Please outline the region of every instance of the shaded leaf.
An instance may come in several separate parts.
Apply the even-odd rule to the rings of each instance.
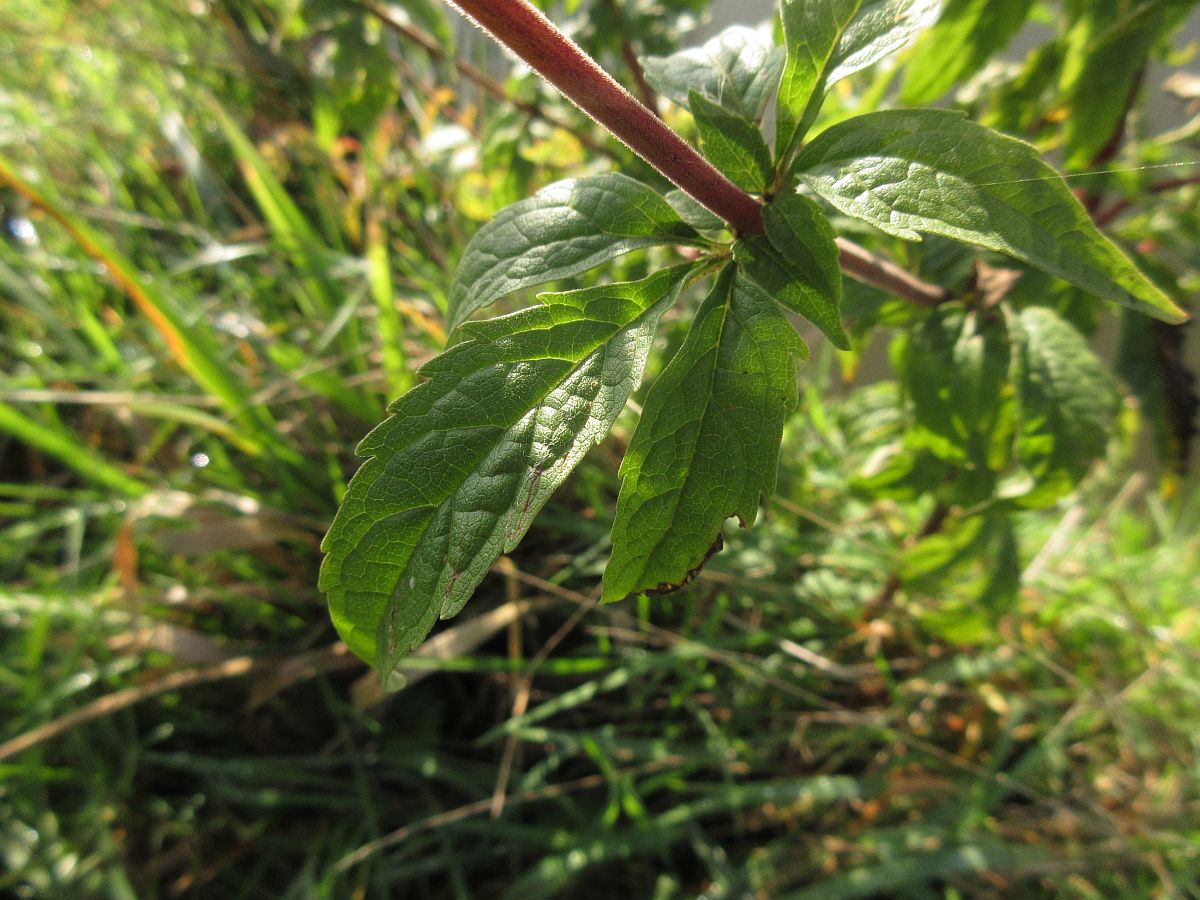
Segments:
[[[702,150],[706,158],[735,184],[752,193],[763,193],[768,185],[772,175],[771,153],[757,125],[743,116],[729,112],[726,108],[710,100],[693,89],[689,93],[689,106],[698,128]]]
[[[720,546],[723,522],[734,515],[745,525],[755,520],[760,499],[773,491],[783,422],[797,401],[796,365],[807,353],[802,341],[772,301],[734,266],[725,268],[695,316],[684,343],[652,387],[621,468],[622,483],[613,530],[613,552],[605,573],[603,598],[607,603],[642,591],[668,591],[687,583]]]
[[[664,197],[684,222],[691,226],[699,231],[721,231],[728,227],[724,220],[706,208],[684,191],[677,189],[673,189],[664,193]]]
[[[1200,430],[1197,421],[1200,405],[1196,375],[1189,369],[1185,348],[1185,327],[1168,325],[1127,310],[1123,316],[1115,370],[1137,396],[1143,415],[1154,432],[1160,459],[1180,474],[1186,473],[1192,443]]]
[[[783,50],[774,45],[768,29],[734,26],[726,29],[700,47],[687,49],[666,57],[644,56],[641,61],[646,78],[657,91],[681,106],[688,106],[690,90],[694,90],[730,111],[754,121],[760,117],[778,78],[783,62]]]
[[[919,232],[938,234],[1008,254],[1062,278],[1099,297],[1122,303],[1167,321],[1181,321],[1185,316],[1111,241],[1098,231],[1061,177],[1029,145],[979,125],[954,112],[938,110],[891,110],[863,115],[831,127],[816,138],[797,158],[802,181],[842,212],[863,219],[890,234],[919,241]]]
[[[1118,398],[1113,380],[1081,335],[1050,309],[1033,306],[1021,312],[1012,325],[1016,354],[1015,379],[1019,412],[1017,450],[1022,464],[1035,476],[1037,487],[1020,500],[1024,506],[1048,505],[1071,490],[1105,449]]]
[[[993,434],[1002,414],[1002,396],[1012,364],[1009,340],[1002,318],[991,313],[965,310],[957,304],[946,304],[932,311],[903,337],[895,361],[898,378],[911,404],[915,421],[907,439],[911,446],[924,447],[943,460],[985,465]]]
[[[428,380],[392,404],[392,416],[365,437],[358,450],[367,460],[352,480],[323,546],[326,554],[319,581],[340,634],[355,653],[387,670],[422,641],[438,618],[452,617],[460,610],[497,557],[515,546],[538,511],[591,446],[603,438],[640,379],[657,321],[679,292],[688,267],[676,267],[637,281],[542,296],[542,304],[510,315],[463,326],[468,338],[422,368]]]
[[[512,292],[581,273],[634,249],[665,243],[694,241],[696,232],[683,222],[667,201],[650,187],[617,172],[597,176],[559,181],[500,211],[468,244],[455,275],[449,302],[449,326],[453,330],[477,310]]]

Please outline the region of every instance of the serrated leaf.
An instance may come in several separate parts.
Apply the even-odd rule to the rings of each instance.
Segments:
[[[784,0],[780,12],[786,51],[786,59],[781,77],[776,106],[776,154],[782,160],[787,160],[817,114],[827,86],[826,81],[845,30],[863,5],[864,0]]]
[[[1023,26],[1034,0],[947,0],[944,10],[936,23],[922,35],[914,48],[907,66],[901,97],[905,104],[918,105],[935,101],[955,85],[963,82],[981,68],[993,54],[1004,48]]]
[[[735,257],[743,264],[746,275],[774,299],[813,322],[839,349],[849,349],[850,343],[842,324],[839,308],[842,289],[842,280],[835,234],[824,213],[815,202],[798,194],[779,196],[764,207],[765,236],[756,236],[739,241],[735,248]]]
[[[469,243],[456,272],[450,295],[448,314],[450,330],[457,327],[475,311],[515,291],[578,274],[632,250],[665,243],[686,243],[696,240],[695,231],[683,221],[662,196],[648,186],[617,172],[595,176],[559,181],[500,211]]]
[[[755,519],[760,498],[773,492],[783,423],[797,401],[796,365],[807,353],[804,344],[773,301],[740,273],[735,265],[724,269],[696,314],[683,344],[651,389],[621,468],[622,484],[614,523],[612,555],[604,576],[603,600],[614,601],[635,593],[673,590],[689,581],[720,546],[723,522],[734,515],[745,525]]]
[[[1122,303],[1166,321],[1180,321],[1187,317],[1098,230],[1063,180],[1028,144],[969,121],[958,113],[940,110],[894,110],[867,114],[833,126],[813,140],[797,157],[797,168],[803,183],[838,209],[903,239],[920,240],[919,231],[942,235],[1013,256],[1068,281],[1096,296]]]
[[[358,452],[368,459],[353,478],[325,542],[320,588],[327,592],[332,618],[350,649],[387,672],[425,637],[437,619],[457,614],[499,555],[512,549],[527,530],[532,519],[590,447],[603,438],[640,379],[658,318],[677,296],[688,268],[679,266],[638,281],[541,296],[542,304],[506,316],[465,325],[466,339],[422,368],[428,380],[392,404],[390,417],[363,440]]]
[[[754,121],[758,120],[776,83],[783,64],[783,49],[774,46],[769,29],[732,26],[699,47],[687,49],[665,57],[649,56],[640,59],[647,80],[661,94],[682,106],[687,106],[690,91],[694,90],[734,113]]]
[[[704,156],[736,185],[752,193],[763,193],[768,185],[772,175],[772,164],[770,151],[757,125],[743,116],[731,112],[693,89],[689,93],[689,106],[696,123]]]
[[[1028,506],[1048,505],[1070,491],[1105,450],[1118,399],[1114,381],[1080,334],[1050,309],[1033,306],[1021,312],[1014,322],[1015,353],[1014,380],[1017,390],[1019,412],[1017,450],[1021,463],[1034,475],[1038,486],[1020,502]]]
[[[895,362],[900,383],[911,404],[915,423],[908,436],[910,446],[926,448],[938,457],[951,462],[985,464],[992,434],[1002,413],[1002,396],[1011,366],[1011,349],[1003,320],[993,313],[963,310],[958,304],[946,304],[932,311],[905,336]]]

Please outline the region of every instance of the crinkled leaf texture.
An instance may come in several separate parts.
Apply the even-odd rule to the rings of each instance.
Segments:
[[[1166,321],[1179,322],[1187,317],[1096,227],[1063,180],[1030,145],[977,124],[955,112],[939,110],[894,110],[868,114],[837,124],[816,137],[797,157],[797,170],[803,183],[843,213],[860,218],[897,237],[919,241],[919,231],[942,235],[1013,256],[1068,281],[1097,296],[1119,302]]]
[[[1022,311],[1010,325],[1015,341],[1015,380],[1019,409],[1017,449],[1022,464],[1035,476],[1037,488],[1019,501],[1026,506],[1045,506],[1072,490],[1097,458],[1103,454],[1119,399],[1114,381],[1079,332],[1048,308],[1032,307]]]
[[[827,88],[900,50],[935,21],[941,10],[943,0],[864,0],[859,10],[839,41],[825,84]]]
[[[700,47],[687,49],[665,57],[643,57],[641,61],[647,79],[657,91],[681,106],[688,106],[689,90],[694,90],[733,113],[754,121],[758,120],[777,82],[783,63],[783,50],[774,45],[769,28],[734,26],[726,29]]]
[[[720,546],[724,520],[735,515],[744,525],[755,520],[760,499],[773,491],[783,424],[797,401],[796,365],[806,356],[806,347],[774,301],[733,265],[725,268],[697,312],[682,346],[651,388],[621,468],[622,482],[613,529],[613,549],[604,577],[603,598],[607,603],[641,592],[666,592],[686,584]]]
[[[499,555],[515,547],[535,515],[589,449],[604,437],[640,379],[659,316],[676,299],[689,269],[683,266],[659,272],[643,280],[541,296],[541,304],[506,316],[464,325],[465,339],[422,368],[427,380],[394,403],[391,416],[364,439],[358,453],[368,458],[352,480],[325,541],[320,586],[327,593],[333,622],[352,651],[388,672],[425,637],[436,621],[458,613]]]
[[[836,236],[821,208],[812,200],[797,193],[778,197],[764,207],[765,236],[753,236],[737,242],[734,252],[746,275],[776,300],[814,323],[840,349],[849,349],[850,344],[842,323],[840,309],[842,282]]]
[[[688,243],[698,239],[694,230],[683,222],[668,202],[649,186],[617,172],[559,181],[506,208],[480,229],[466,248],[451,289],[448,314],[451,330],[479,309],[512,292],[584,272],[631,250],[666,243]]]

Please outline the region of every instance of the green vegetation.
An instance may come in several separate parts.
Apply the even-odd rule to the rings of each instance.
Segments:
[[[867,179],[902,163],[933,186],[974,179],[972,202],[1000,211],[1062,189],[1059,183],[994,184],[1039,177],[1045,165],[1005,138],[990,149],[1016,172],[984,177],[893,154],[917,121],[925,150],[997,126],[1068,162],[1084,210],[1151,277],[1124,286],[1151,306],[1185,305],[1200,267],[1193,122],[1156,135],[1128,110],[1145,56],[1164,56],[1187,3],[1068,0],[1057,22],[1044,4],[948,2],[930,31],[936,4],[913,4],[916,48],[894,69],[852,16],[893,2],[849,2],[801,72],[757,30],[740,28],[678,57],[680,21],[705,9],[703,0],[582,0],[545,6],[617,78],[657,101],[667,121],[752,190],[777,174],[740,117],[762,111],[782,71],[790,110],[775,125],[811,192],[768,207],[766,234],[736,242],[739,279],[679,257],[712,247],[722,225],[556,95],[436,5],[239,0],[0,3],[0,894],[22,897],[1170,897],[1200,894],[1200,496],[1186,467],[1194,405],[1179,329],[1094,299],[1130,300],[1095,282],[1073,287],[995,250],[1081,283],[1105,242],[1055,262],[1048,239],[973,234],[982,256],[926,211],[865,208],[824,170],[840,161],[850,115],[877,123]],[[430,618],[391,648],[387,686],[338,639],[318,583],[319,545],[360,463],[354,445],[395,408],[470,429],[474,413],[509,445],[536,404],[579,403],[571,429],[554,434],[563,463],[489,491],[457,468],[461,443],[435,473],[504,524],[469,610],[422,642]],[[653,552],[679,525],[632,511],[662,486],[644,486],[645,462],[678,432],[745,452],[748,466],[731,472],[707,457],[722,494],[688,522],[737,510],[754,528],[725,524],[723,550],[679,593],[600,604],[612,522],[649,555],[618,560],[628,582],[684,580]],[[610,187],[577,207],[611,231],[529,277],[470,258],[505,215],[563,201],[562,179]],[[883,228],[834,215],[833,229],[955,297],[934,309],[834,274],[830,208]],[[799,381],[736,380],[702,362],[724,352],[742,374],[764,357],[742,352],[740,328],[792,365],[804,348],[762,289],[813,321]],[[1019,64],[993,60],[1027,16],[1058,29]],[[465,324],[444,357],[448,326],[516,290],[495,321]],[[482,376],[497,359],[530,364],[528,380],[496,386]],[[879,108],[933,100],[957,86],[952,102],[970,116]],[[404,459],[403,417],[388,419],[371,438]],[[382,584],[405,562],[382,548],[368,557]],[[547,359],[539,342],[553,329],[570,336],[570,354]],[[1084,338],[1116,335],[1115,367],[1101,362]],[[634,365],[620,378],[597,378],[614,346]],[[1078,235],[1092,224],[1043,217],[1047,234]],[[715,60],[734,74],[735,91],[700,79]],[[816,34],[792,6],[780,40]],[[799,233],[818,235],[809,257],[777,249]],[[687,407],[702,380],[722,406]],[[390,490],[374,503],[403,511],[412,499]],[[479,404],[449,390],[476,378]],[[527,289],[550,280],[538,306]]]

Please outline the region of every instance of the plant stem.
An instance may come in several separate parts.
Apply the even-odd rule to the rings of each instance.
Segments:
[[[760,202],[734,185],[679,136],[621,86],[527,0],[448,0],[488,33],[513,52],[584,111],[675,184],[733,227],[737,234],[762,234],[763,226]]]
[[[839,262],[843,272],[859,281],[878,288],[907,300],[916,305],[929,307],[938,305],[952,298],[948,290],[926,282],[894,263],[873,253],[845,238],[839,236],[836,240],[839,252]]]
[[[546,79],[593,119],[690,196],[731,225],[738,235],[763,234],[762,203],[736,186],[627,91],[526,0],[447,0]],[[928,283],[843,237],[838,239],[841,268],[847,275],[919,305],[932,306],[950,299],[949,291]]]

